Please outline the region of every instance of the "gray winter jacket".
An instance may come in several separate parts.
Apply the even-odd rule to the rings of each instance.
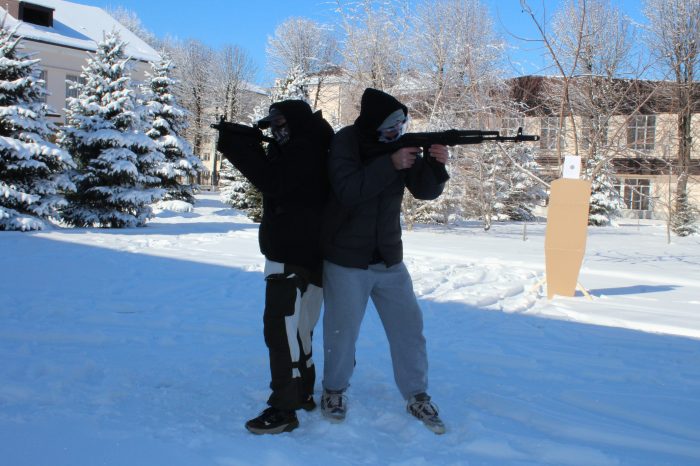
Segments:
[[[400,217],[404,188],[408,188],[412,195],[418,199],[429,200],[437,198],[443,192],[444,182],[448,177],[444,164],[419,157],[410,169],[400,171],[395,169],[390,158],[391,152],[368,159],[363,156],[363,143],[355,124],[341,129],[332,140],[329,162],[329,176],[331,191],[325,214],[323,232],[323,255],[326,260],[345,267],[364,268],[379,259],[389,266],[399,263],[403,258]]]

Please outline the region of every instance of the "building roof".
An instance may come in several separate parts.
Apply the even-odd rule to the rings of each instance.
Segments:
[[[158,52],[112,17],[104,9],[61,0],[31,0],[25,2],[53,9],[53,27],[47,27],[20,21],[10,15],[6,15],[5,22],[5,27],[13,27],[20,22],[17,34],[25,39],[89,51],[96,51],[98,42],[102,40],[105,33],[115,30],[119,32],[121,39],[127,43],[125,50],[126,55],[134,59],[145,61],[156,61],[160,58]],[[0,15],[5,16],[6,9],[4,2],[0,8]]]
[[[619,102],[613,100],[615,114],[629,114],[637,112],[641,114],[668,113],[676,113],[678,106],[675,90],[677,85],[674,81],[664,80],[625,79],[615,78],[609,84],[615,88],[610,90],[612,96],[618,95]],[[526,112],[533,116],[557,115],[560,110],[560,102],[558,94],[552,95],[550,85],[563,85],[563,78],[556,76],[535,76],[529,75],[508,79],[511,99],[526,105]],[[692,82],[690,101],[692,113],[700,113],[700,83]],[[582,82],[584,86],[589,78],[573,77],[570,81],[570,90],[575,90]]]

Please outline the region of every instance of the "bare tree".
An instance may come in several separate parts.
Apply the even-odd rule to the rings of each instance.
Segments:
[[[420,4],[411,22],[410,46],[407,57],[415,71],[421,88],[426,90],[424,97],[427,105],[423,108],[418,107],[418,116],[434,127],[451,127],[456,124],[479,121],[484,124],[484,116],[493,114],[493,90],[502,82],[505,45],[503,40],[495,33],[492,18],[480,0],[440,0]]]
[[[520,3],[536,24],[553,63],[560,75],[546,80],[544,113],[555,115],[559,121],[558,129],[549,127],[549,134],[556,134],[556,155],[560,165],[566,134],[574,145],[567,147],[567,152],[582,156],[586,162],[584,176],[592,181],[593,189],[589,222],[593,224],[608,224],[623,206],[614,185],[613,160],[616,156],[623,156],[628,162],[630,146],[622,142],[631,121],[640,113],[649,111],[658,87],[648,85],[639,79],[646,70],[632,65],[632,45],[634,41],[634,30],[629,20],[608,0],[567,0],[554,16],[552,33],[547,33],[525,0]],[[639,149],[644,159],[649,160],[648,148]],[[570,123],[571,128],[564,134],[564,122]],[[548,142],[543,129],[543,147]]]
[[[568,115],[573,132],[575,153],[578,154],[578,149],[576,125],[569,95],[569,89],[572,77],[576,72],[581,49],[578,45],[574,50],[573,59],[567,60],[562,59],[557,51],[554,37],[546,32],[545,27],[526,0],[520,0],[522,10],[529,15],[540,33],[540,39],[548,52],[555,69],[559,73],[562,84],[562,91],[559,99],[559,109],[556,113],[559,117],[558,129],[557,134],[561,135],[564,131],[565,121]],[[572,43],[581,44],[584,31],[586,12],[586,0],[581,0],[580,4],[583,11],[578,20],[573,26],[572,32],[575,38]],[[556,155],[560,165],[562,162],[562,146],[563,138],[556,137]]]
[[[410,83],[407,100],[414,116],[425,129],[470,128],[485,129],[493,125],[495,115],[501,113],[505,104],[502,98],[505,43],[495,32],[493,20],[481,0],[438,0],[419,4],[409,22],[410,30],[406,59],[408,65]],[[449,166],[451,177],[444,194],[437,200],[429,203],[433,210],[433,218],[444,221],[457,210],[484,219],[486,225],[490,226],[492,208],[498,201],[496,196],[485,195],[488,173],[493,174],[490,166],[501,153],[489,152],[492,157],[486,157],[484,148],[457,148],[452,149],[452,161]],[[407,199],[404,206],[404,217],[426,207],[420,202]]]
[[[121,6],[107,8],[108,14],[118,21],[122,25],[148,44],[156,48],[161,48],[160,40],[149,30],[145,26],[138,15],[133,11]]]
[[[214,102],[216,117],[221,117],[233,121],[240,121],[250,109],[246,94],[247,88],[255,75],[255,67],[251,58],[243,49],[234,45],[227,45],[216,53],[214,84]]]
[[[362,0],[355,2],[336,0],[345,42],[342,51],[345,66],[351,77],[351,81],[358,94],[367,86],[382,90],[388,90],[398,83],[403,74],[406,42],[408,27],[406,20],[409,16],[407,3],[400,0]]]
[[[268,38],[267,54],[268,65],[275,75],[279,79],[295,74],[308,78],[313,76],[313,80],[315,88],[310,94],[312,107],[317,107],[327,70],[339,62],[339,56],[338,43],[330,27],[305,18],[292,17],[288,19],[276,28],[274,36]]]
[[[212,100],[212,96],[214,69],[214,50],[197,40],[188,40],[188,41],[175,44],[174,48],[170,53],[176,64],[180,83],[178,97],[181,104],[190,114],[189,126],[186,134],[187,138],[192,144],[195,155],[202,156],[204,148],[204,142],[209,131],[208,126],[214,120]]]
[[[568,87],[569,109],[579,118],[573,153],[583,156],[586,176],[592,180],[592,192],[589,219],[590,225],[608,225],[619,215],[624,205],[615,187],[614,169],[612,160],[617,154],[616,145],[610,143],[608,133],[614,116],[629,108],[635,96],[631,92],[634,87],[634,81],[619,79],[624,76],[638,76],[631,64],[631,51],[635,36],[630,20],[608,0],[568,0],[554,16],[552,48],[565,68],[571,71],[571,81]],[[563,98],[564,90],[560,80],[552,80],[546,94],[551,98]]]
[[[299,67],[306,75],[320,72],[332,65],[337,64],[338,58],[338,43],[330,27],[305,18],[293,17],[286,20],[275,29],[274,36],[268,37],[267,54],[269,68],[277,76],[287,76],[292,69]]]
[[[697,77],[700,73],[700,0],[646,0],[644,12],[649,21],[648,47],[675,81],[673,93],[670,97],[676,113],[677,159],[676,173],[677,171],[674,232],[682,236],[690,234],[697,230],[693,223],[698,218],[688,200],[688,181],[691,163],[693,95],[694,86],[697,86]]]

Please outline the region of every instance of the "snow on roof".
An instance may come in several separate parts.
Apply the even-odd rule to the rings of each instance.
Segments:
[[[6,26],[11,27],[20,22],[17,34],[25,38],[53,44],[71,47],[89,51],[95,51],[104,34],[113,30],[117,30],[123,40],[127,43],[125,51],[126,55],[138,60],[155,61],[159,60],[159,53],[121,24],[101,8],[60,0],[31,0],[30,3],[54,9],[53,18],[53,27],[47,27],[25,22],[21,22],[9,15],[5,19]],[[6,9],[0,6],[0,13],[4,15]]]
[[[262,87],[256,84],[252,83],[246,81],[246,82],[243,83],[243,88],[248,91],[258,94],[263,95],[267,95],[269,92]]]

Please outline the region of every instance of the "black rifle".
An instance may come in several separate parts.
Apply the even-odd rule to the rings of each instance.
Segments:
[[[522,128],[518,128],[517,132],[515,136],[501,136],[498,131],[467,130],[460,130],[452,129],[440,132],[429,132],[407,133],[400,137],[397,141],[390,143],[382,143],[374,144],[366,150],[366,155],[370,158],[381,154],[392,153],[404,147],[421,147],[426,151],[432,144],[436,144],[448,146],[478,144],[485,142],[514,142],[537,141],[541,138],[537,135],[524,135]]]
[[[275,141],[275,139],[264,135],[260,129],[256,126],[251,126],[230,122],[222,118],[218,123],[211,125],[211,128],[218,130],[220,134],[224,132],[252,138],[258,141],[273,142]]]

